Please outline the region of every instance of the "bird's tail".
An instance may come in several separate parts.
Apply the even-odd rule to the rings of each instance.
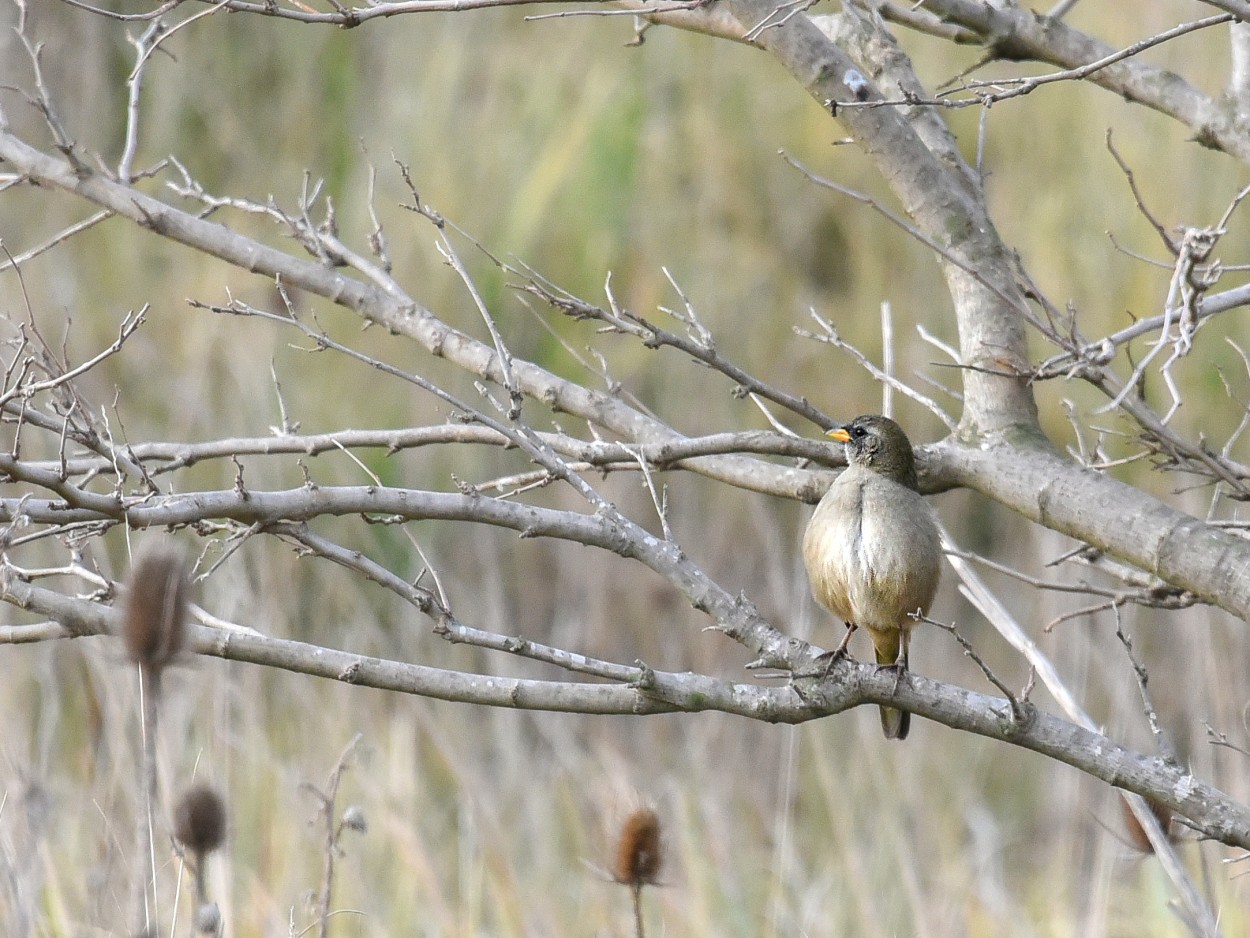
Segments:
[[[890,666],[897,664],[906,670],[908,662],[905,634],[901,630],[892,634],[898,637],[894,642],[878,642],[878,633],[873,634],[876,660],[878,664]],[[908,736],[911,714],[907,711],[881,706],[880,711],[881,727],[886,738],[902,740]]]

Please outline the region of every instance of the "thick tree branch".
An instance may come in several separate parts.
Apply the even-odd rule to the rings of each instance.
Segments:
[[[1229,845],[1250,848],[1250,810],[1174,764],[1130,751],[1102,735],[1035,710],[1027,726],[1012,721],[1009,702],[910,674],[900,683],[889,671],[841,660],[825,679],[800,678],[801,693],[791,686],[772,688],[732,683],[689,673],[666,673],[640,667],[637,681],[630,685],[542,681],[470,675],[328,649],[299,642],[202,627],[191,628],[190,647],[197,654],[269,666],[353,684],[453,701],[519,709],[592,713],[647,714],[714,710],[771,722],[801,723],[866,704],[890,703],[954,728],[1016,745],[1056,759],[1113,785],[1167,805],[1207,836]],[[116,634],[118,614],[112,609],[23,583],[7,568],[0,580],[0,599],[62,623],[67,638]]]
[[[1039,432],[1025,424],[1007,437],[1024,450],[1002,449],[1009,458],[978,461],[975,472],[967,459],[950,460],[949,453],[978,451],[949,447],[924,478],[929,491],[967,484],[1033,519],[1108,551],[1245,618],[1250,612],[1250,588],[1235,571],[1250,570],[1250,543],[1217,531],[1223,568],[1202,570],[1194,560],[1207,552],[1186,553],[1178,548],[1191,542],[1207,544],[1204,525],[1147,496],[1089,472],[1047,450]],[[0,156],[11,161],[35,181],[69,190],[186,245],[267,276],[273,276],[334,300],[415,339],[429,350],[483,377],[499,380],[493,348],[450,328],[414,303],[404,307],[386,292],[309,261],[303,261],[246,238],[218,224],[199,219],[97,174],[77,173],[68,162],[39,153],[8,133],[0,133]],[[522,360],[514,362],[514,376],[528,395],[634,439],[657,443],[685,441],[659,422],[604,394],[581,387]],[[722,481],[811,501],[819,497],[825,484],[804,471],[732,456],[690,458],[677,464]],[[818,58],[836,48],[819,32],[805,32],[799,48],[818,56],[807,64],[821,75],[845,62],[840,52],[828,61]],[[1153,540],[1140,538],[1129,521],[1134,514],[1163,520],[1153,542],[1166,540],[1174,548],[1164,551],[1143,550]],[[1036,496],[1066,481],[1063,505],[1042,510]],[[94,495],[91,519],[115,515],[117,507],[109,496]],[[1106,504],[1124,504],[1131,492],[1134,510],[1115,514],[1121,523],[1108,530]],[[934,184],[958,192],[964,185],[942,182],[944,170],[924,155]],[[74,499],[87,497],[50,476],[37,482]],[[884,140],[918,141],[906,128],[886,120],[890,132]],[[1004,333],[996,328],[973,329],[974,343],[988,353],[987,337]],[[854,120],[875,127],[884,110],[854,112]],[[980,397],[994,387],[1015,385],[1017,380],[989,376]],[[966,193],[955,201],[966,210],[981,211],[976,199]],[[922,212],[932,225],[949,216]],[[797,27],[789,25],[764,33],[771,37]],[[993,296],[988,302],[1001,312],[1001,300]],[[827,77],[816,83],[817,90],[829,86]],[[1236,587],[1230,595],[1222,590],[1228,582]],[[981,314],[969,315],[975,326]]]
[[[929,449],[936,476],[979,491],[1036,522],[1112,554],[1250,622],[1250,542],[1175,509],[1126,484],[1072,462],[1048,446],[1003,445],[989,448],[969,447],[950,439]]]
[[[960,432],[965,436],[999,436],[1021,431],[1038,432],[1035,406],[1027,382],[1028,367],[1024,326],[1031,314],[1016,282],[1014,261],[988,216],[979,177],[963,160],[952,136],[932,108],[841,109],[836,114],[872,159],[924,237],[942,248],[942,265],[959,323],[961,356],[965,371],[965,405]],[[823,30],[802,14],[760,32],[758,41],[812,97],[823,103],[877,98],[896,89],[916,95],[920,86],[905,55],[869,17],[848,5],[842,17],[826,18]],[[728,7],[741,22],[762,22],[773,9],[772,0],[729,0]],[[874,75],[876,87],[863,76]]]
[[[436,520],[481,523],[515,530],[523,537],[551,537],[593,546],[643,563],[680,591],[694,607],[710,616],[720,629],[774,667],[802,666],[813,654],[805,643],[781,634],[764,622],[750,602],[721,588],[688,559],[675,544],[647,535],[632,536],[623,525],[600,513],[588,514],[544,508],[482,496],[375,487],[313,487],[277,492],[233,490],[131,498],[97,495],[66,487],[55,479],[24,472],[8,456],[0,456],[0,474],[55,490],[67,497],[65,502],[29,498],[0,499],[0,521],[25,519],[35,523],[58,525],[97,521],[123,521],[132,528],[181,527],[209,520],[226,520],[262,527],[273,523],[306,521],[323,516],[377,515],[392,521]]]
[[[947,21],[978,33],[999,59],[1043,61],[1069,69],[1085,66],[1114,54],[1115,48],[1058,20],[1040,15],[1015,4],[990,4],[969,0],[926,0],[925,9]],[[1235,102],[1210,97],[1173,72],[1149,64],[1134,57],[1092,73],[1087,80],[1120,96],[1169,116],[1190,129],[1194,139],[1202,145],[1221,150],[1245,162],[1250,161],[1250,128],[1239,116]]]
[[[430,352],[484,379],[501,385],[502,377],[495,348],[449,326],[409,297],[401,298],[318,263],[303,260],[239,234],[222,225],[179,210],[132,187],[112,181],[105,176],[36,150],[8,131],[0,130],[0,159],[6,160],[31,182],[65,190],[122,216],[157,234],[248,271],[266,276],[328,299],[413,340]],[[530,362],[516,360],[512,374],[522,392],[558,412],[570,413],[636,443],[678,442],[686,438],[673,429],[608,395],[562,378]],[[722,456],[712,460],[697,458],[683,461],[681,466],[730,484],[757,485],[763,476],[791,492],[799,481],[784,469],[745,457]]]
[[[314,434],[280,434],[256,437],[225,437],[203,442],[153,441],[130,444],[125,450],[126,456],[143,464],[153,479],[203,462],[246,456],[316,456],[351,449],[383,449],[392,454],[433,445],[483,445],[506,448],[512,446],[506,437],[487,427],[456,423],[423,427],[370,430],[348,430]],[[675,441],[633,446],[621,443],[580,439],[564,434],[538,432],[535,436],[560,455],[592,469],[637,470],[640,456],[652,469],[668,469],[694,457],[747,453],[800,459],[832,466],[844,465],[844,459],[822,441],[765,431],[743,431],[712,434]],[[779,490],[775,482],[762,477],[763,493],[809,501],[817,500],[829,483],[825,473],[786,468],[787,475],[799,483],[788,491]],[[23,461],[32,470],[63,471],[70,477],[111,471],[115,466],[113,454],[101,456],[78,456],[59,461]],[[39,427],[60,433],[63,422],[14,403],[4,409]]]

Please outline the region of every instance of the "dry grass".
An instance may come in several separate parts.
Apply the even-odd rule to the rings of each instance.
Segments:
[[[649,936],[1171,936],[1179,933],[1158,868],[1116,838],[1120,811],[1107,788],[1032,756],[918,722],[905,746],[883,743],[872,708],[794,730],[710,715],[629,720],[470,710],[205,659],[167,672],[158,757],[168,791],[208,778],[222,789],[230,810],[227,848],[209,861],[211,882],[233,935],[278,935],[310,923],[324,852],[304,783],[321,784],[354,734],[364,739],[344,778],[340,806],[360,805],[369,831],[344,835],[334,894],[335,935],[630,936],[630,903],[608,874],[620,822],[639,804],[654,804],[667,832],[663,885],[646,896]],[[306,167],[328,179],[345,233],[365,232],[363,138],[380,170],[378,200],[404,280],[422,302],[474,333],[481,325],[423,229],[393,206],[404,196],[388,154],[409,163],[424,197],[499,253],[519,255],[565,287],[597,298],[609,269],[621,301],[644,312],[675,300],[659,268],[670,267],[729,355],[834,412],[873,410],[878,391],[843,358],[791,334],[813,304],[871,355],[879,349],[877,304],[890,299],[899,318],[899,367],[952,380],[904,324],[916,321],[953,340],[946,301],[933,260],[863,208],[816,193],[774,156],[778,146],[861,191],[885,192],[864,158],[848,148],[831,149],[828,118],[756,52],[658,30],[632,51],[624,21],[524,24],[512,13],[402,19],[345,33],[222,16],[182,36],[152,75],[146,160],[175,150],[215,192],[294,197]],[[261,433],[277,422],[270,362],[304,431],[429,421],[433,407],[372,372],[290,348],[271,328],[188,310],[184,298],[270,300],[271,288],[114,223],[27,267],[31,303],[50,336],[73,320],[70,348],[78,357],[108,341],[125,309],[153,303],[152,323],[88,387],[103,401],[116,385],[131,438],[195,439]],[[3,650],[0,842],[4,873],[22,879],[29,903],[0,908],[3,931],[44,935],[103,935],[127,923],[138,708],[133,674],[116,642],[86,640]],[[1004,233],[1056,301],[1075,300],[1090,334],[1156,307],[1167,278],[1114,251],[1104,230],[1144,252],[1154,247],[1101,143],[1108,125],[1167,221],[1211,222],[1240,182],[1240,168],[1185,143],[1179,128],[1090,90],[1052,89],[993,111],[987,154]],[[441,571],[462,620],[607,657],[738,675],[746,660],[649,575],[576,549],[421,524],[413,531]],[[538,672],[439,641],[411,611],[325,566],[252,542],[206,583],[197,599],[216,614],[280,634],[437,665]],[[1244,759],[1206,744],[1204,722],[1243,739],[1245,624],[1200,608],[1169,616],[1127,611],[1165,723],[1197,773],[1248,799]],[[723,583],[745,590],[773,621],[829,642],[832,624],[809,600],[796,549],[802,509],[688,479],[672,479],[675,531],[693,557]],[[1150,746],[1110,617],[1079,618],[1042,637],[1040,627],[1074,603],[993,577],[1094,713],[1118,736]],[[52,3],[35,18],[72,125],[81,139],[115,153],[125,65],[121,30]],[[761,426],[761,417],[710,375],[618,339],[602,344],[617,380],[690,432]],[[964,542],[1037,575],[1068,543],[962,493],[938,498],[938,509]],[[510,456],[423,453],[368,461],[387,479],[436,488],[495,475]],[[477,273],[514,348],[574,377],[583,372],[484,263]],[[1206,878],[1227,935],[1250,932],[1250,895],[1221,850],[1187,843],[1183,855]],[[1203,337],[1211,356],[1185,366],[1193,403],[1178,419],[1226,433],[1237,417],[1209,375],[1227,352]],[[71,219],[54,199],[5,193],[5,243],[30,244]],[[947,585],[934,614],[957,622],[1001,674],[1021,685],[1025,671]],[[985,682],[945,635],[920,633],[913,667],[982,690]],[[340,527],[332,532],[410,577],[421,565],[394,531]],[[909,39],[926,76],[950,76],[977,54]],[[406,362],[411,351],[319,306],[332,331]],[[1079,392],[1060,385],[1038,389],[1048,430],[1069,437],[1057,399]],[[253,463],[250,484],[299,485],[298,465]],[[325,457],[312,464],[318,482],[365,481],[348,459]],[[609,479],[605,489],[640,518],[649,512],[636,480]],[[92,557],[119,578],[130,546],[112,534]],[[179,868],[161,852],[162,917],[168,922]],[[594,334],[539,313],[579,351]],[[13,277],[1,277],[0,301],[10,314],[24,309]],[[1187,68],[1205,39],[1158,51]],[[10,38],[0,39],[0,72],[22,71]],[[937,422],[905,409],[921,441],[939,433]],[[200,467],[204,484],[230,485],[232,467]],[[183,883],[178,932],[188,933],[189,882]],[[470,394],[466,379],[431,366],[431,374]],[[1170,498],[1202,515],[1204,492]],[[955,118],[971,151],[976,117]],[[1244,224],[1228,239],[1226,257],[1245,247]]]

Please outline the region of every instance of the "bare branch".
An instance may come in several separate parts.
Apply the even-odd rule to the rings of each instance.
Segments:
[[[576,2],[606,3],[612,0],[395,0],[391,2],[376,2],[361,6],[347,7],[336,3],[334,12],[319,12],[300,4],[297,9],[259,0],[220,0],[210,13],[220,9],[235,13],[247,13],[310,24],[319,24],[352,28],[373,19],[412,14],[462,12],[500,7]],[[83,0],[60,0],[65,3],[104,17],[126,21],[142,21],[154,19],[180,5],[186,0],[168,0],[155,10],[139,14],[122,14],[89,4]],[[705,5],[707,0],[665,0],[655,4],[655,12],[663,12],[696,10]]]
[[[1123,52],[1059,20],[1038,16],[1017,4],[988,5],[970,0],[926,0],[924,8],[945,21],[976,32],[997,57],[1012,61],[1044,61],[1070,71],[1087,67]],[[1193,132],[1196,140],[1246,161],[1250,159],[1250,136],[1243,125],[1220,101],[1201,92],[1174,72],[1145,62],[1135,55],[1120,59],[1087,75],[1086,80],[1128,100],[1170,116]],[[1208,28],[1216,20],[1231,22],[1232,16],[1210,18],[1183,25],[1192,29]]]
[[[1027,635],[1009,611],[961,558],[949,558],[961,580],[961,591],[985,616],[1012,646],[1022,653],[1070,720],[1088,730],[1095,730],[1095,724],[1069,691],[1051,662]],[[1182,899],[1187,916],[1199,925],[1202,935],[1215,935],[1220,933],[1215,919],[1149,807],[1141,798],[1129,796],[1126,802],[1146,834],[1165,870]],[[949,536],[943,531],[944,544],[950,543]]]
[[[771,722],[801,722],[867,703],[891,702],[938,721],[1049,755],[1128,791],[1146,795],[1182,815],[1197,829],[1224,843],[1250,848],[1250,812],[1223,793],[1160,759],[1138,755],[1097,733],[1039,712],[1024,732],[1005,726],[999,716],[1007,701],[948,686],[910,673],[899,683],[893,675],[871,666],[839,661],[830,678],[806,688],[801,699],[791,687],[769,688],[723,682],[689,673],[675,674],[646,669],[642,680],[633,685],[548,682],[467,675],[414,664],[382,660],[301,643],[192,626],[188,637],[191,649],[200,654],[275,667],[353,684],[449,700],[510,708],[589,713],[650,714],[711,709]],[[106,608],[18,582],[6,571],[0,569],[0,599],[59,620],[70,636],[110,634],[115,613]]]
[[[827,343],[847,352],[887,390],[896,390],[925,407],[942,421],[952,431],[957,429],[958,422],[951,416],[934,400],[894,377],[887,371],[877,367],[859,350],[842,339],[835,327],[830,322],[819,315],[813,310],[809,310],[810,315],[820,326],[823,334],[815,334],[795,327],[795,334]]]

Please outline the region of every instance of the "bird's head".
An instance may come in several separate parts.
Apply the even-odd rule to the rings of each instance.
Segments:
[[[853,466],[862,466],[913,489],[918,488],[912,445],[899,424],[889,418],[879,415],[862,415],[842,426],[829,431],[826,436],[845,444],[848,463]]]

